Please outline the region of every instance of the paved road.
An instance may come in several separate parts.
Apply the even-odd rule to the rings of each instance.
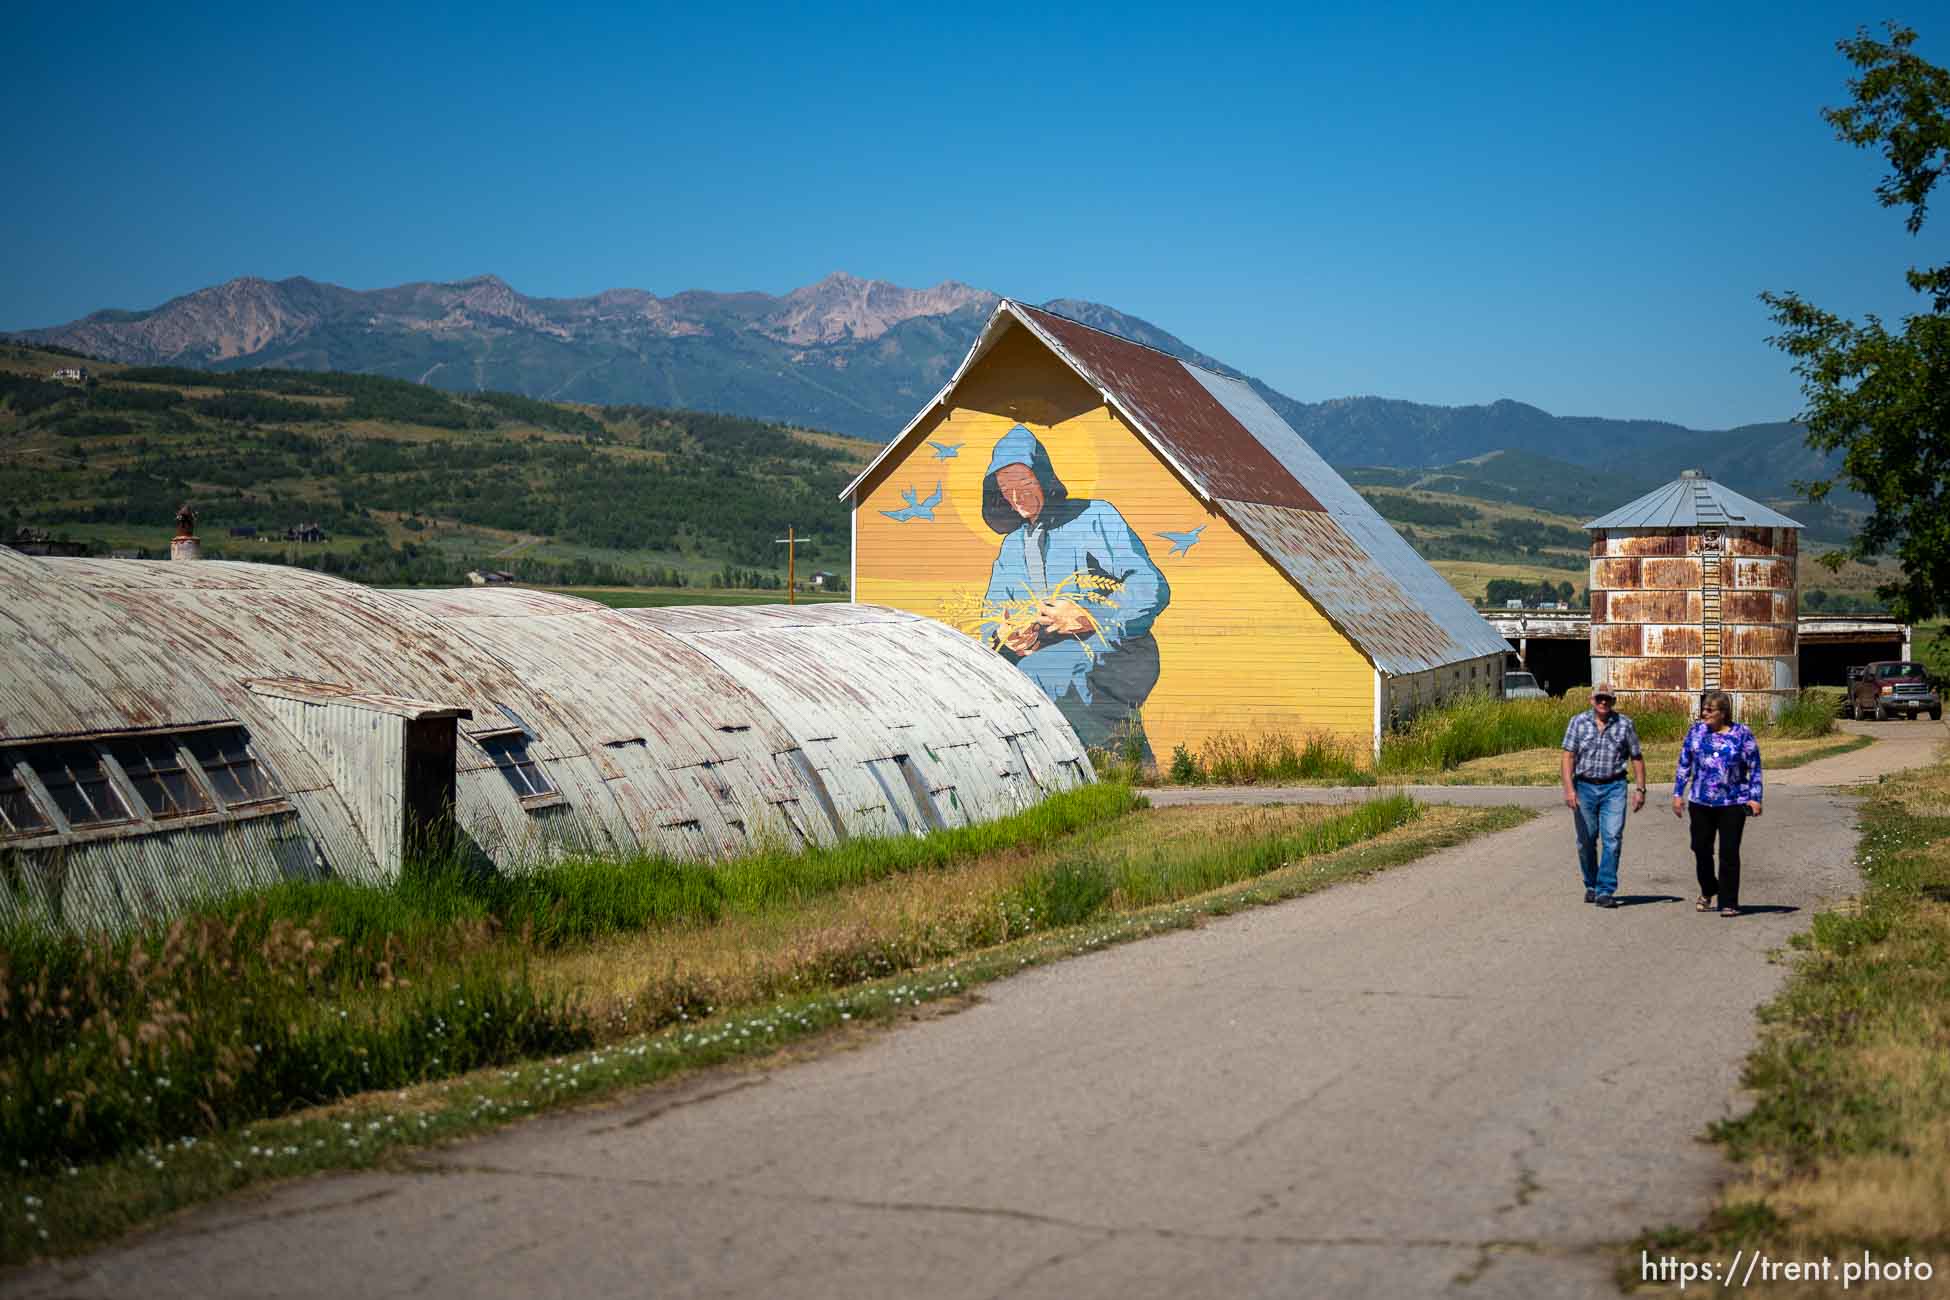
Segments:
[[[1554,815],[1355,884],[989,985],[981,1004],[789,1069],[720,1073],[423,1156],[412,1169],[311,1180],[209,1208],[122,1248],[11,1278],[0,1290],[16,1296],[811,1296],[816,1297],[1549,1296],[1614,1294],[1603,1244],[1653,1224],[1696,1220],[1723,1170],[1714,1149],[1695,1140],[1707,1122],[1739,1109],[1738,1068],[1754,1037],[1753,1011],[1784,975],[1767,957],[1823,901],[1851,891],[1852,808],[1831,790],[1780,787],[1748,837],[1749,918],[1699,916],[1680,823],[1655,806],[1629,825],[1622,909],[1604,913],[1580,903],[1566,819]],[[1920,759],[1944,728],[1912,723],[1912,741],[1870,749],[1886,766]]]

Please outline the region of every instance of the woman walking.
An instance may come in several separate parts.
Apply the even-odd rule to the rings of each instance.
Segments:
[[[1762,759],[1756,739],[1746,726],[1733,722],[1731,697],[1717,689],[1702,696],[1701,719],[1691,727],[1678,757],[1672,801],[1675,817],[1690,815],[1690,836],[1700,891],[1695,910],[1713,911],[1716,896],[1721,917],[1739,916],[1740,848],[1746,819],[1762,815]],[[1720,863],[1715,871],[1714,844],[1717,837]]]

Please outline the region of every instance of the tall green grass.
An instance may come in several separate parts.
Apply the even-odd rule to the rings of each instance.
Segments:
[[[579,1011],[538,993],[504,955],[475,950],[438,966],[438,980],[406,975],[407,948],[391,943],[367,970],[339,960],[343,941],[279,918],[269,921],[259,907],[226,922],[214,916],[187,918],[118,940],[99,935],[85,941],[26,930],[8,935],[0,964],[0,1161],[26,1169],[97,1158],[143,1143],[221,1128],[241,1119],[274,1114],[359,1091],[391,1087],[588,1044],[592,1033]]]
[[[1006,848],[1034,848],[1078,830],[1116,818],[1140,805],[1139,796],[1122,783],[1095,783],[1058,793],[1015,814],[978,824],[941,830],[926,836],[861,837],[797,852],[781,844],[761,845],[742,857],[709,865],[645,855],[607,856],[581,854],[503,875],[454,858],[409,865],[395,884],[382,890],[340,881],[286,882],[241,898],[213,903],[206,913],[241,927],[244,941],[260,939],[267,927],[280,921],[303,925],[342,944],[338,960],[369,959],[388,938],[408,948],[477,931],[481,938],[510,933],[543,950],[658,926],[709,924],[728,912],[749,912],[804,901],[839,889],[910,871],[943,869],[955,861]]]
[[[1269,732],[1250,737],[1229,733],[1218,734],[1202,744],[1190,768],[1193,780],[1232,785],[1299,780],[1326,780],[1353,785],[1371,785],[1376,780],[1365,759],[1347,740],[1317,732],[1298,738],[1284,732]],[[1174,777],[1180,770],[1174,762]]]
[[[1140,797],[1126,785],[1102,781],[1063,792],[1019,813],[985,823],[933,832],[926,836],[852,840],[798,854],[781,848],[758,852],[714,869],[728,907],[749,912],[790,905],[842,889],[907,872],[945,869],[957,861],[1007,849],[1035,849],[1084,828],[1116,818],[1143,805]]]
[[[1365,801],[1352,810],[1283,834],[1242,841],[1217,841],[1201,852],[1151,853],[1132,857],[1113,867],[1110,882],[1120,903],[1137,908],[1184,897],[1266,874],[1302,859],[1334,852],[1406,824],[1420,815],[1421,807],[1406,795],[1396,794]]]
[[[1406,795],[1396,794],[1366,801],[1353,809],[1291,830],[1238,839],[1219,838],[1202,848],[1144,846],[1110,855],[1085,851],[1032,872],[1003,900],[1004,932],[982,936],[987,943],[1032,930],[1082,923],[1109,907],[1142,908],[1189,897],[1263,875],[1311,857],[1338,851],[1409,823],[1421,815],[1421,807]]]
[[[1841,693],[1838,689],[1817,687],[1801,690],[1795,699],[1789,702],[1768,728],[1754,728],[1760,734],[1772,734],[1787,738],[1815,738],[1834,733]]]
[[[1588,690],[1550,699],[1506,700],[1479,693],[1417,715],[1406,728],[1384,736],[1379,767],[1385,775],[1448,770],[1474,759],[1530,749],[1560,746],[1570,719],[1589,707]],[[1653,742],[1680,739],[1692,722],[1691,712],[1678,709],[1627,710],[1642,741]]]
[[[1589,689],[1578,689],[1563,697],[1540,700],[1503,700],[1480,693],[1419,714],[1404,728],[1384,736],[1379,768],[1383,774],[1398,775],[1449,770],[1471,760],[1530,749],[1559,747],[1571,718],[1589,708]],[[1757,737],[1815,738],[1834,731],[1834,699],[1817,687],[1798,693],[1777,718],[1752,725]],[[1689,708],[1625,708],[1643,742],[1656,743],[1681,740],[1696,718]]]
[[[772,847],[715,867],[657,859],[578,857],[508,876],[452,860],[413,864],[387,889],[332,882],[289,882],[125,934],[80,936],[25,926],[0,937],[0,1160],[36,1168],[276,1114],[374,1088],[388,1088],[589,1043],[596,1031],[581,1008],[542,993],[528,976],[527,954],[648,928],[708,924],[728,912],[769,910],[903,872],[944,869],[958,861],[1004,849],[1032,849],[1137,808],[1140,799],[1125,785],[1091,785],[1064,792],[1009,817],[917,838],[858,839],[798,855]]]

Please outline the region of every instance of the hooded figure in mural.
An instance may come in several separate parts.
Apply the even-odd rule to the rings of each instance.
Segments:
[[[1036,435],[1019,424],[998,440],[983,485],[983,520],[1003,538],[986,595],[987,608],[1003,615],[980,629],[985,640],[1022,669],[1054,701],[1087,747],[1106,748],[1132,732],[1142,741],[1138,710],[1157,682],[1161,660],[1150,627],[1170,601],[1169,586],[1140,539],[1109,501],[1070,498]]]

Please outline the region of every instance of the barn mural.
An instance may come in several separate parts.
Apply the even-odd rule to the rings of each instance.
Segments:
[[[855,599],[929,615],[960,630],[1028,675],[1091,748],[1134,747],[1162,761],[1180,744],[1195,752],[1216,736],[1332,734],[1363,753],[1374,743],[1379,708],[1393,705],[1369,648],[1356,639],[1367,619],[1432,692],[1491,688],[1505,643],[1243,384],[1045,313],[1006,303],[949,388],[854,485]],[[1123,366],[1127,400],[1170,401],[1169,418],[1202,421],[1211,441],[1181,457],[1138,432],[1106,384],[1085,380],[1076,351],[1054,347],[1057,332],[1079,348],[1099,347],[1102,366]],[[1413,563],[1454,603],[1434,614],[1388,570]],[[1322,557],[1351,592],[1312,591],[1295,575]],[[1200,448],[1240,461],[1214,480],[1187,462]],[[1460,645],[1437,625],[1440,615],[1475,624],[1475,640]],[[1267,426],[1250,432],[1226,401]],[[1299,459],[1319,497],[1293,475]],[[1380,529],[1373,544],[1356,539],[1358,529]],[[1398,549],[1378,563],[1372,552],[1390,543]]]

